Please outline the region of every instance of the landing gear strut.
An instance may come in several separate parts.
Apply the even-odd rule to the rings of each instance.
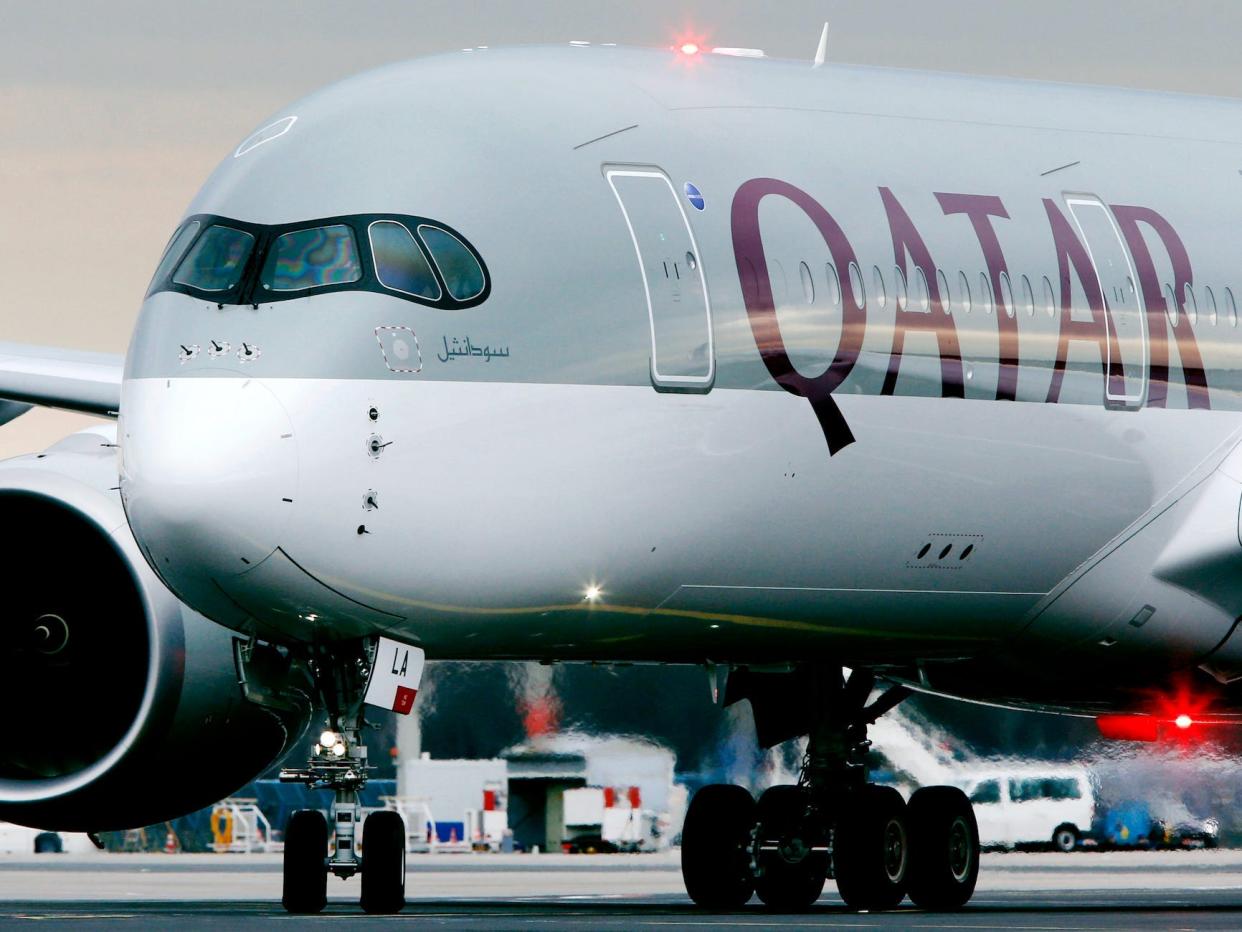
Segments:
[[[910,694],[904,687],[893,687],[867,706],[875,681],[868,671],[856,670],[843,680],[840,669],[807,667],[785,674],[733,674],[725,702],[751,699],[761,746],[768,747],[803,733],[808,736],[807,752],[797,786],[772,786],[756,801],[741,787],[719,785],[702,788],[692,801],[683,831],[682,866],[688,893],[699,906],[736,909],[756,893],[768,908],[783,911],[804,910],[817,900],[828,878],[836,880],[839,894],[851,908],[894,908],[908,894],[917,906],[949,910],[966,904],[973,892],[978,872],[979,836],[970,803],[959,789],[948,787],[920,788],[907,803],[895,789],[866,782],[867,727]]]
[[[327,714],[327,726],[305,768],[281,770],[281,782],[299,782],[332,792],[330,852],[328,824],[319,810],[301,810],[293,814],[286,830],[282,903],[290,913],[318,913],[326,906],[326,881],[328,872],[344,879],[362,873],[361,906],[366,913],[387,914],[399,912],[405,905],[405,827],[399,812],[372,812],[362,829],[362,854],[358,849],[361,808],[359,795],[368,778],[367,752],[360,735],[366,726],[362,701],[376,658],[375,641],[363,641],[348,647],[333,644],[333,651],[319,651],[308,664]]]

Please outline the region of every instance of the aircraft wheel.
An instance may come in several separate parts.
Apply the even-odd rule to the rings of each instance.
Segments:
[[[391,810],[380,810],[369,815],[363,824],[363,837],[361,883],[361,904],[363,911],[369,914],[394,914],[400,912],[405,906],[406,852],[406,838],[404,821],[399,813]]]
[[[921,908],[939,910],[960,908],[971,899],[978,879],[980,847],[977,823],[969,800],[962,791],[954,787],[923,787],[912,795],[906,810],[910,836],[910,860],[907,883],[910,899]]]
[[[775,911],[804,911],[820,897],[826,880],[826,855],[810,849],[824,844],[823,834],[808,817],[810,794],[805,787],[785,785],[771,787],[761,795],[756,806],[759,848],[755,856],[760,869],[755,879],[755,891],[764,904]],[[779,846],[777,851],[765,851],[762,847],[771,844]]]
[[[906,878],[909,861],[908,832],[904,801],[899,793],[891,787],[868,785],[861,789],[842,795],[834,848],[834,871],[839,893],[848,906],[859,909],[890,908],[900,903],[906,893]]]
[[[750,864],[751,837],[755,822],[756,803],[749,792],[738,785],[707,785],[696,793],[688,809],[682,833],[681,866],[687,892],[693,901],[702,908],[735,909],[745,905],[754,892],[755,883]]]
[[[326,866],[328,835],[327,823],[322,813],[316,810],[300,810],[293,813],[286,827],[283,867],[283,888],[282,903],[287,912],[305,914],[322,912],[326,904],[327,870]]]

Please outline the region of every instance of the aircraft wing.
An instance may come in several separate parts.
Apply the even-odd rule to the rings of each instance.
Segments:
[[[113,417],[119,412],[124,356],[118,355],[0,342],[0,425],[34,406],[43,406]]]

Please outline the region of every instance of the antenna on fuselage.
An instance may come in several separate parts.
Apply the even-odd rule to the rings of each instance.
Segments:
[[[813,64],[813,68],[818,68],[822,66],[826,63],[827,50],[829,31],[829,23],[825,22],[822,30]]]

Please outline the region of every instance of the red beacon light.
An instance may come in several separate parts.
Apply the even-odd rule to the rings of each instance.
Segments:
[[[685,42],[679,48],[680,53],[687,56],[694,56],[700,53],[700,48],[698,44],[693,42]]]
[[[1190,715],[1183,713],[1177,716],[1174,720],[1176,727],[1182,730],[1188,730],[1194,723],[1194,721]]]

